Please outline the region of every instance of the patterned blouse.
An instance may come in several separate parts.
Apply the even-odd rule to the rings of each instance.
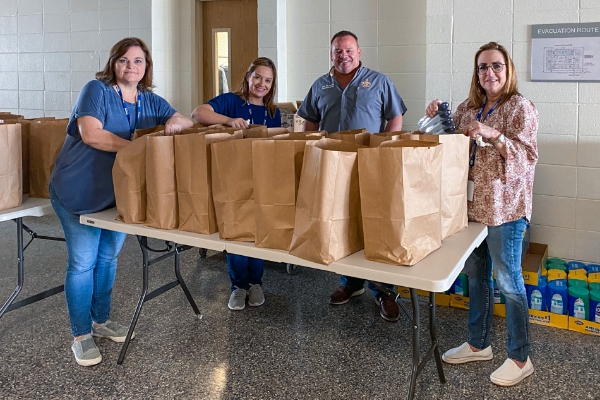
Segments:
[[[507,156],[505,160],[494,146],[477,146],[474,165],[469,172],[469,180],[474,181],[474,197],[472,202],[468,202],[468,220],[482,223],[489,226],[498,226],[504,223],[514,221],[524,217],[530,222],[532,210],[532,193],[535,167],[538,157],[537,145],[538,113],[533,103],[521,95],[513,95],[510,99],[496,108],[483,123],[504,134]],[[457,129],[462,130],[471,122],[475,120],[480,109],[468,108],[466,100],[457,109],[453,116]]]

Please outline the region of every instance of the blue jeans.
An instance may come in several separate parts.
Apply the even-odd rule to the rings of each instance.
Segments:
[[[358,278],[341,275],[340,282],[342,286],[347,286],[353,288],[357,290],[361,289],[364,285],[365,279]],[[368,282],[368,286],[372,291],[375,298],[381,293],[375,286]],[[393,290],[394,285],[386,284],[382,284],[385,286]]]
[[[75,337],[91,333],[92,321],[100,324],[105,322],[109,319],[112,289],[116,272],[117,258],[127,234],[125,234],[79,224],[79,215],[73,214],[66,210],[57,198],[51,185],[50,188],[51,203],[61,223],[63,229],[67,247],[68,259],[64,290],[67,303],[71,327],[71,333]]]
[[[488,226],[488,236],[480,246],[476,248],[466,261],[464,271],[469,276],[469,290],[470,304],[468,320],[469,339],[468,343],[477,349],[484,349],[490,345],[490,332],[493,313],[493,296],[492,269],[494,269],[497,284],[506,301],[506,322],[508,330],[508,337],[507,350],[509,358],[522,362],[526,361],[530,350],[528,305],[521,267],[523,238],[528,222],[522,218],[515,221],[505,223],[499,226]]]
[[[228,270],[231,282],[231,291],[234,291],[236,287],[241,289],[248,290],[251,284],[255,284],[262,285],[262,278],[263,274],[264,260],[238,255],[228,253],[226,256],[228,266]]]

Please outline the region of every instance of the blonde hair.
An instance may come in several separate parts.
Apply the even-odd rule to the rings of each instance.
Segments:
[[[274,62],[270,59],[266,57],[258,57],[250,65],[235,94],[243,99],[247,102],[249,101],[249,89],[248,78],[255,70],[258,66],[262,66],[270,68],[273,74],[273,81],[269,92],[264,96],[263,101],[270,117],[270,118],[274,118],[276,111],[276,107],[274,101],[274,96],[276,89],[277,71]]]
[[[520,95],[518,88],[518,84],[514,64],[507,50],[501,45],[495,42],[489,42],[479,48],[475,55],[473,63],[473,74],[469,94],[467,106],[473,108],[479,108],[483,106],[486,96],[484,88],[480,85],[479,80],[477,60],[481,53],[488,50],[496,50],[502,53],[505,60],[506,74],[506,81],[502,91],[502,93],[500,105],[506,101],[513,95]]]

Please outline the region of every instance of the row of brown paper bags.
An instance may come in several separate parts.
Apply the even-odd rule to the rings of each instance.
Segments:
[[[161,229],[176,229],[205,234],[218,233],[223,240],[254,241],[257,247],[281,249],[306,260],[328,264],[364,248],[366,258],[376,261],[411,266],[442,245],[440,241],[467,226],[466,187],[468,168],[468,139],[462,135],[415,135],[396,133],[368,135],[372,147],[356,144],[365,138],[360,131],[338,133],[325,138],[318,134],[292,134],[251,139],[240,132],[225,132],[218,130],[189,131],[170,137],[158,132],[135,140],[118,153],[113,173],[119,219],[127,223],[141,223]],[[344,140],[329,139],[333,136]]]
[[[56,119],[52,117],[33,119],[25,119],[21,116],[8,113],[0,113],[0,210],[16,207],[22,204],[22,194],[27,194],[31,197],[49,198],[48,186],[54,163],[64,143],[68,119]]]

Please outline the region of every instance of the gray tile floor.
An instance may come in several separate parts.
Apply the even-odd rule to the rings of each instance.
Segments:
[[[223,253],[209,253],[209,258],[198,261],[198,251],[190,250],[182,254],[182,273],[203,315],[202,320],[196,319],[181,290],[176,288],[144,305],[136,330],[138,336],[131,344],[123,366],[116,363],[121,345],[105,340],[97,341],[105,360],[98,366],[87,368],[77,366],[71,353],[69,327],[64,295],[60,294],[9,313],[0,319],[0,398],[16,399],[43,398],[127,399],[131,398],[190,399],[381,399],[404,398],[407,390],[411,355],[411,330],[406,317],[393,324],[380,319],[370,294],[364,295],[343,306],[329,306],[327,297],[338,284],[338,277],[331,273],[303,268],[295,275],[289,275],[281,264],[266,263],[264,280],[266,304],[235,313],[227,309],[229,283]],[[428,365],[417,382],[416,399],[600,399],[600,338],[536,325],[531,325],[532,359],[537,370],[532,377],[514,388],[501,388],[492,384],[487,376],[505,360],[506,329],[502,318],[496,318],[493,324],[495,357],[494,361],[458,366],[444,366],[448,383],[440,385],[433,362]],[[26,251],[26,286],[17,300],[62,283],[66,256],[64,243],[35,240]],[[134,237],[129,237],[121,254],[113,298],[112,319],[128,323],[135,308],[141,288],[140,250]],[[16,281],[16,225],[11,222],[0,223],[0,303],[10,296]],[[438,307],[438,329],[442,351],[465,341],[467,311]],[[40,218],[28,218],[24,221],[39,234],[63,236],[55,216]],[[155,288],[173,279],[172,264],[166,261],[151,267],[151,287]]]

